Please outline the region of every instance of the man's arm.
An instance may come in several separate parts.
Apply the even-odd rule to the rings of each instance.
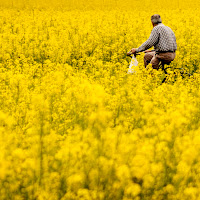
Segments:
[[[135,49],[135,51],[136,53],[144,51],[152,47],[153,46],[154,46],[158,43],[159,39],[159,34],[156,28],[154,27],[148,40],[140,46],[141,47]]]

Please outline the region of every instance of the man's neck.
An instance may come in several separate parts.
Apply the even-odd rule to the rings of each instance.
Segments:
[[[153,24],[153,27],[157,26],[163,23],[159,23],[157,24]]]

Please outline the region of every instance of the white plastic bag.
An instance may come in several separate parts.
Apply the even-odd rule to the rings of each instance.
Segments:
[[[136,70],[136,69],[138,65],[138,62],[134,54],[132,56],[131,62],[129,66],[128,72],[126,73],[131,74],[138,72]]]

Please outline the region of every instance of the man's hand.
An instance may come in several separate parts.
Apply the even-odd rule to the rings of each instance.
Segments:
[[[136,49],[134,48],[132,49],[131,50],[132,54],[136,54]]]
[[[127,54],[128,56],[132,54],[136,55],[136,49],[134,48],[130,50]]]

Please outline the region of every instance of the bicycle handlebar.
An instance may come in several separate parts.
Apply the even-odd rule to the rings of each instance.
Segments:
[[[127,56],[132,57],[131,55],[133,55],[133,54],[130,50],[127,54]],[[145,53],[154,52],[156,50],[152,50],[148,52],[144,52],[147,50],[141,52],[141,53]],[[140,53],[137,53],[136,52],[135,56],[138,55],[140,55]]]

